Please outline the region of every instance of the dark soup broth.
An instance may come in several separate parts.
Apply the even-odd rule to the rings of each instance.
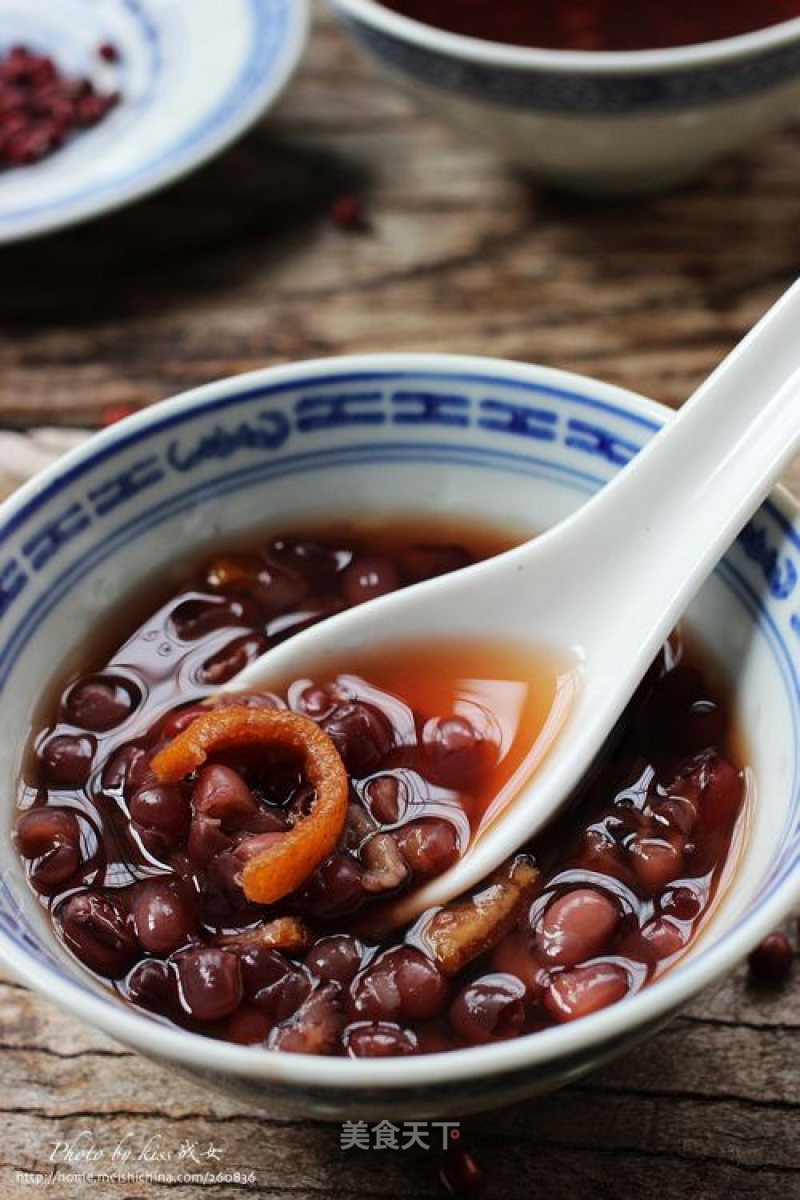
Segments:
[[[384,6],[401,14],[449,32],[507,44],[557,50],[584,51],[625,51],[659,49],[716,41],[768,27],[800,16],[800,0],[763,0],[762,4],[747,0],[731,0],[727,3],[699,3],[695,0],[592,0],[382,0]]]
[[[156,1017],[209,1036],[280,1050],[359,1057],[415,1054],[501,1040],[588,1015],[642,988],[680,958],[706,921],[735,859],[745,816],[745,767],[716,670],[706,655],[676,633],[661,651],[602,755],[558,819],[471,894],[390,932],[386,914],[407,892],[447,869],[514,795],[562,730],[580,677],[567,658],[506,646],[420,641],[381,655],[364,650],[262,694],[225,696],[224,683],[273,644],[346,607],[497,554],[519,540],[511,533],[425,519],[415,523],[384,518],[262,533],[203,551],[116,608],[105,631],[82,650],[44,703],[20,787],[15,839],[30,881],[66,950],[129,1002]]]

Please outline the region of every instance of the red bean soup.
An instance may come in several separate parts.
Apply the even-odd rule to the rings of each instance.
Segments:
[[[710,3],[697,0],[525,0],[382,0],[384,7],[449,32],[507,44],[558,50],[597,51],[628,51],[666,48],[714,41],[758,30],[800,16],[800,0],[728,0],[724,3]]]
[[[528,777],[564,722],[579,677],[569,661],[503,646],[410,644],[379,658],[368,651],[263,694],[225,696],[222,685],[257,655],[311,623],[394,589],[468,565],[510,547],[510,534],[423,521],[408,524],[387,519],[261,534],[176,567],[118,607],[106,628],[81,650],[42,709],[20,787],[15,839],[29,878],[66,950],[129,1003],[160,1019],[212,1037],[288,1051],[361,1057],[407,1055],[490,1043],[574,1020],[634,993],[672,966],[703,927],[735,862],[746,816],[745,775],[716,667],[677,633],[665,644],[597,763],[557,820],[474,891],[399,928],[391,914],[405,894],[449,867]]]

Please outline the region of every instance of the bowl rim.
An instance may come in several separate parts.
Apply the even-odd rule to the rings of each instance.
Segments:
[[[354,1097],[382,1088],[393,1095],[495,1077],[586,1055],[666,1020],[674,1010],[739,962],[800,900],[800,874],[798,870],[699,958],[691,958],[642,991],[583,1019],[499,1043],[404,1058],[358,1059],[282,1053],[254,1046],[237,1046],[165,1024],[138,1011],[100,987],[95,992],[55,971],[0,931],[0,961],[20,979],[47,998],[58,996],[60,1007],[120,1041],[152,1057],[175,1061],[190,1070],[240,1078],[320,1095],[327,1089]],[[672,410],[628,389],[556,368],[497,358],[430,353],[393,353],[338,356],[269,367],[233,376],[189,390],[139,412],[96,434],[0,503],[0,527],[22,517],[29,501],[46,491],[69,485],[73,471],[116,445],[125,446],[128,434],[158,433],[161,427],[222,398],[270,385],[297,385],[308,377],[417,371],[451,376],[468,374],[587,393],[629,414],[661,425],[673,416]],[[800,504],[780,485],[768,497],[788,521],[800,521]]]
[[[350,18],[384,34],[410,43],[421,49],[437,51],[448,56],[484,66],[565,74],[588,75],[658,73],[719,65],[783,47],[800,40],[800,17],[724,39],[661,49],[614,51],[569,51],[520,46],[449,32],[386,8],[379,0],[329,0],[333,7]]]

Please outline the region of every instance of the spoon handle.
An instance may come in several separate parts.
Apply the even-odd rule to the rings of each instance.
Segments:
[[[583,557],[581,574],[595,593],[597,611],[603,612],[604,591],[617,612],[628,582],[635,601],[626,617],[626,636],[653,653],[719,559],[760,504],[800,446],[800,280],[791,287],[688,400],[675,418],[572,520]]]

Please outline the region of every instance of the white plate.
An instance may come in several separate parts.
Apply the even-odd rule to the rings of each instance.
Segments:
[[[38,165],[0,172],[0,244],[56,230],[126,204],[180,177],[220,151],[252,124],[277,97],[296,65],[305,40],[308,23],[308,0],[0,0],[0,52],[17,43],[52,55],[64,71],[91,76],[104,91],[119,88],[123,100],[99,126],[74,138],[67,146]],[[108,40],[121,50],[121,62],[113,67],[98,60],[97,48]]]

